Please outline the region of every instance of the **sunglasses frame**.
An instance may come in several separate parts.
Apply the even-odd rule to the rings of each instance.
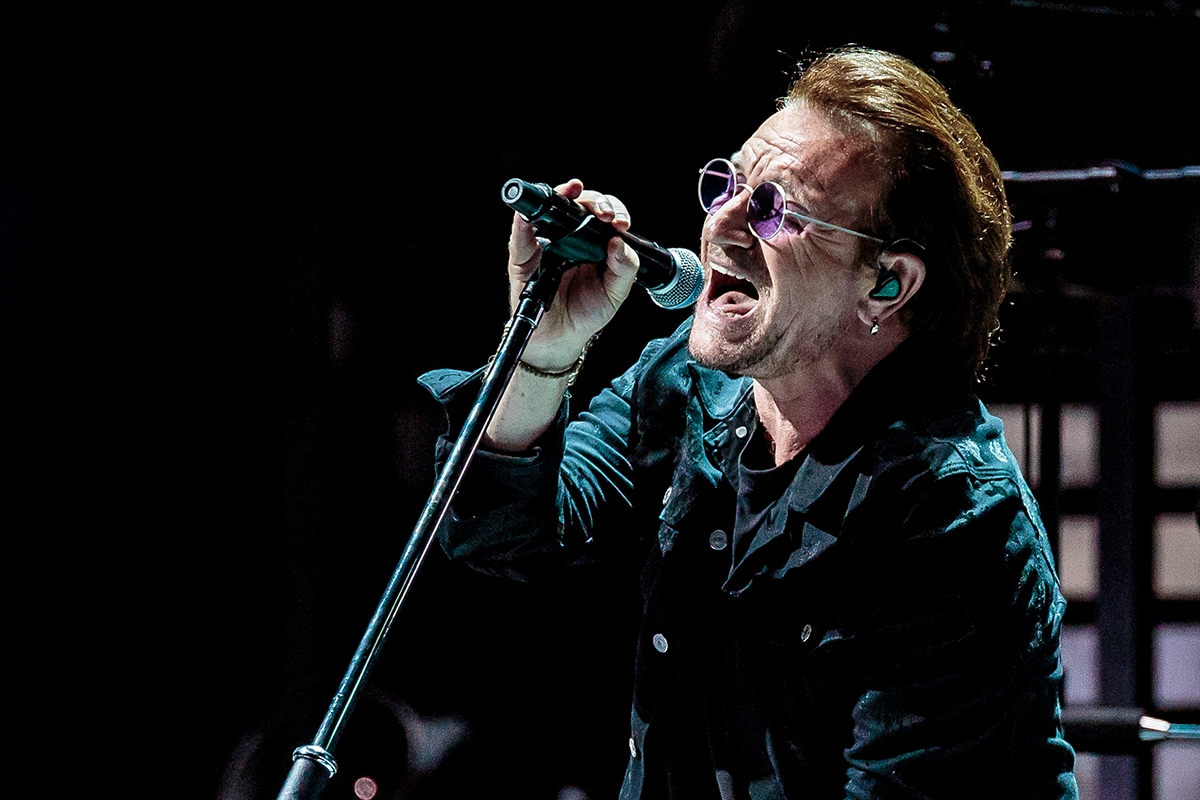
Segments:
[[[792,216],[804,222],[859,237],[882,245],[886,243],[883,239],[808,216],[795,211],[787,207],[788,197],[782,186],[772,181],[765,182],[752,187],[745,183],[737,183],[737,169],[729,159],[717,158],[709,161],[699,172],[697,190],[700,203],[708,215],[713,214],[735,197],[739,189],[743,187],[749,189],[751,198],[763,187],[771,187],[783,201],[779,223],[775,230],[768,236],[764,236],[756,230],[754,224],[749,221],[747,226],[756,237],[764,241],[772,239],[782,231],[787,217]],[[702,186],[706,176],[720,174],[711,169],[715,163],[727,167],[729,180],[732,185],[732,192],[726,202],[712,209],[705,203]]]

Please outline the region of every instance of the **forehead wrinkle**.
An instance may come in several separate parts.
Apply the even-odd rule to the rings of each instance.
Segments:
[[[736,165],[752,186],[770,179],[782,186],[789,200],[799,203],[805,213],[846,224],[856,223],[864,212],[863,203],[852,187],[870,172],[871,148],[857,137],[848,134],[818,115],[805,114],[806,106],[796,106],[779,112],[767,119],[739,150]]]
[[[827,194],[826,186],[809,164],[801,160],[790,150],[765,140],[756,133],[738,152],[733,162],[738,169],[744,172],[753,186],[769,180],[778,184],[784,189],[788,199],[796,199],[815,190],[820,195]],[[783,135],[775,128],[778,137],[799,149],[801,143]],[[751,168],[747,169],[747,164],[752,164]]]
[[[830,144],[826,152],[816,153],[817,157],[826,155],[836,162],[830,169],[820,170],[794,159],[801,181],[799,190],[795,192],[789,188],[790,183],[780,179],[779,183],[787,189],[790,196],[800,196],[799,191],[807,190],[808,197],[818,200],[825,206],[825,213],[835,216],[845,214],[854,218],[842,224],[855,224],[863,211],[863,201],[852,188],[854,184],[873,173],[870,151],[855,141],[842,137],[835,143]],[[841,191],[831,191],[829,179],[841,184]],[[867,207],[871,206],[874,200],[867,200]]]
[[[764,171],[764,181],[768,179],[776,183],[783,189],[786,201],[790,204],[799,204],[806,213],[815,213],[817,203],[828,202],[829,196],[828,188],[814,169],[806,163],[787,151],[779,149],[780,159],[770,165],[771,169]],[[771,176],[771,172],[778,173]]]

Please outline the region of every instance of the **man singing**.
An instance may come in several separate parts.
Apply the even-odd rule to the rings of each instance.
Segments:
[[[1074,798],[1073,753],[1062,737],[1059,711],[1061,598],[1039,512],[994,419],[970,390],[985,358],[1009,277],[1010,216],[996,160],[941,86],[909,61],[887,53],[855,48],[831,53],[805,68],[785,99],[731,159],[713,159],[699,173],[705,284],[693,317],[670,338],[654,343],[569,426],[564,398],[592,337],[609,321],[632,287],[638,258],[618,237],[609,242],[606,264],[570,270],[527,350],[440,536],[449,556],[488,573],[524,579],[601,555],[608,544],[636,535],[648,542],[624,798]],[[538,267],[541,251],[529,224],[517,217],[509,244],[512,298]],[[422,378],[459,424],[459,407],[477,392],[478,377],[443,371]],[[572,181],[558,189],[622,232],[631,223],[622,203]]]

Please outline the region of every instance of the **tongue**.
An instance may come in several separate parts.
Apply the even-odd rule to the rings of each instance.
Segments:
[[[743,315],[749,313],[754,307],[758,299],[741,291],[735,290],[730,290],[723,293],[714,300],[712,307],[722,313],[733,315]]]

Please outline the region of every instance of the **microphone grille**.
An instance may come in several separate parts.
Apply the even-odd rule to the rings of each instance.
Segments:
[[[675,267],[675,273],[673,279],[663,286],[648,291],[651,298],[657,305],[668,310],[675,310],[685,308],[696,302],[702,289],[703,281],[703,272],[698,257],[688,250],[679,248],[669,248]]]

